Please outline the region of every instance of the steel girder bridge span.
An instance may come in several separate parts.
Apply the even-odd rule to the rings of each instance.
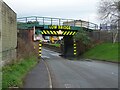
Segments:
[[[44,17],[30,16],[31,17],[26,17],[18,18],[17,21],[17,26],[18,30],[33,30],[36,32],[32,34],[34,35],[35,34],[40,34],[44,36],[64,36],[63,39],[63,51],[62,49],[63,56],[68,57],[75,57],[77,54],[77,49],[75,39],[74,41],[73,37],[78,31],[83,30],[90,31],[90,32],[97,29],[98,28],[97,24],[95,24],[93,23],[80,20],[67,19],[57,18]],[[41,51],[42,43],[40,38],[39,49],[39,57],[41,57]]]

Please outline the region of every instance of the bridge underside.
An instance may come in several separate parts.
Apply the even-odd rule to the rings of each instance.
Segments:
[[[76,43],[73,38],[73,36],[77,33],[77,29],[76,31],[72,30],[64,30],[60,29],[62,30],[54,29],[56,30],[52,29],[53,30],[47,29],[35,28],[36,32],[36,33],[41,34],[43,35],[41,36],[63,36],[63,40],[60,47],[61,49],[61,55],[66,58],[76,57],[77,53],[77,50]],[[42,49],[41,51],[42,45],[41,44],[42,44],[40,41],[40,46],[38,47],[40,47],[39,52],[39,57],[41,57],[41,55],[42,51],[41,53]]]
[[[36,34],[40,34],[48,36],[67,36],[74,35],[78,32],[77,31],[69,30],[70,31],[66,30],[36,30]]]

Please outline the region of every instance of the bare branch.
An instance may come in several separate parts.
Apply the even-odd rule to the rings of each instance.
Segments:
[[[118,21],[119,18],[120,20],[119,12],[120,14],[120,0],[102,0],[100,3],[98,11],[101,17],[99,18],[105,21],[109,21],[113,22],[114,21]]]

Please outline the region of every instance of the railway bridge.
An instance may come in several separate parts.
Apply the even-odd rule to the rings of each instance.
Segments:
[[[72,57],[76,56],[77,52],[76,43],[74,39],[73,38],[73,37],[78,31],[83,30],[90,31],[90,32],[97,29],[97,24],[96,24],[89,22],[81,20],[67,19],[57,18],[43,17],[33,16],[29,16],[31,17],[26,17],[18,18],[17,21],[17,26],[18,30],[32,30],[30,29],[34,30],[34,31],[33,35],[38,34],[36,35],[49,36],[63,36],[63,46],[64,56],[67,57]],[[39,44],[39,57],[41,57],[41,50],[42,44],[41,39],[39,39],[40,43]]]

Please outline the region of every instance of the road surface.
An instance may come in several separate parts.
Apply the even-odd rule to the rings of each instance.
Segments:
[[[50,73],[52,81],[53,88],[118,88],[118,65],[114,63],[98,61],[88,60],[70,60],[65,59],[59,56],[59,53],[54,52],[44,48],[42,50],[42,57],[47,64],[49,68]]]

